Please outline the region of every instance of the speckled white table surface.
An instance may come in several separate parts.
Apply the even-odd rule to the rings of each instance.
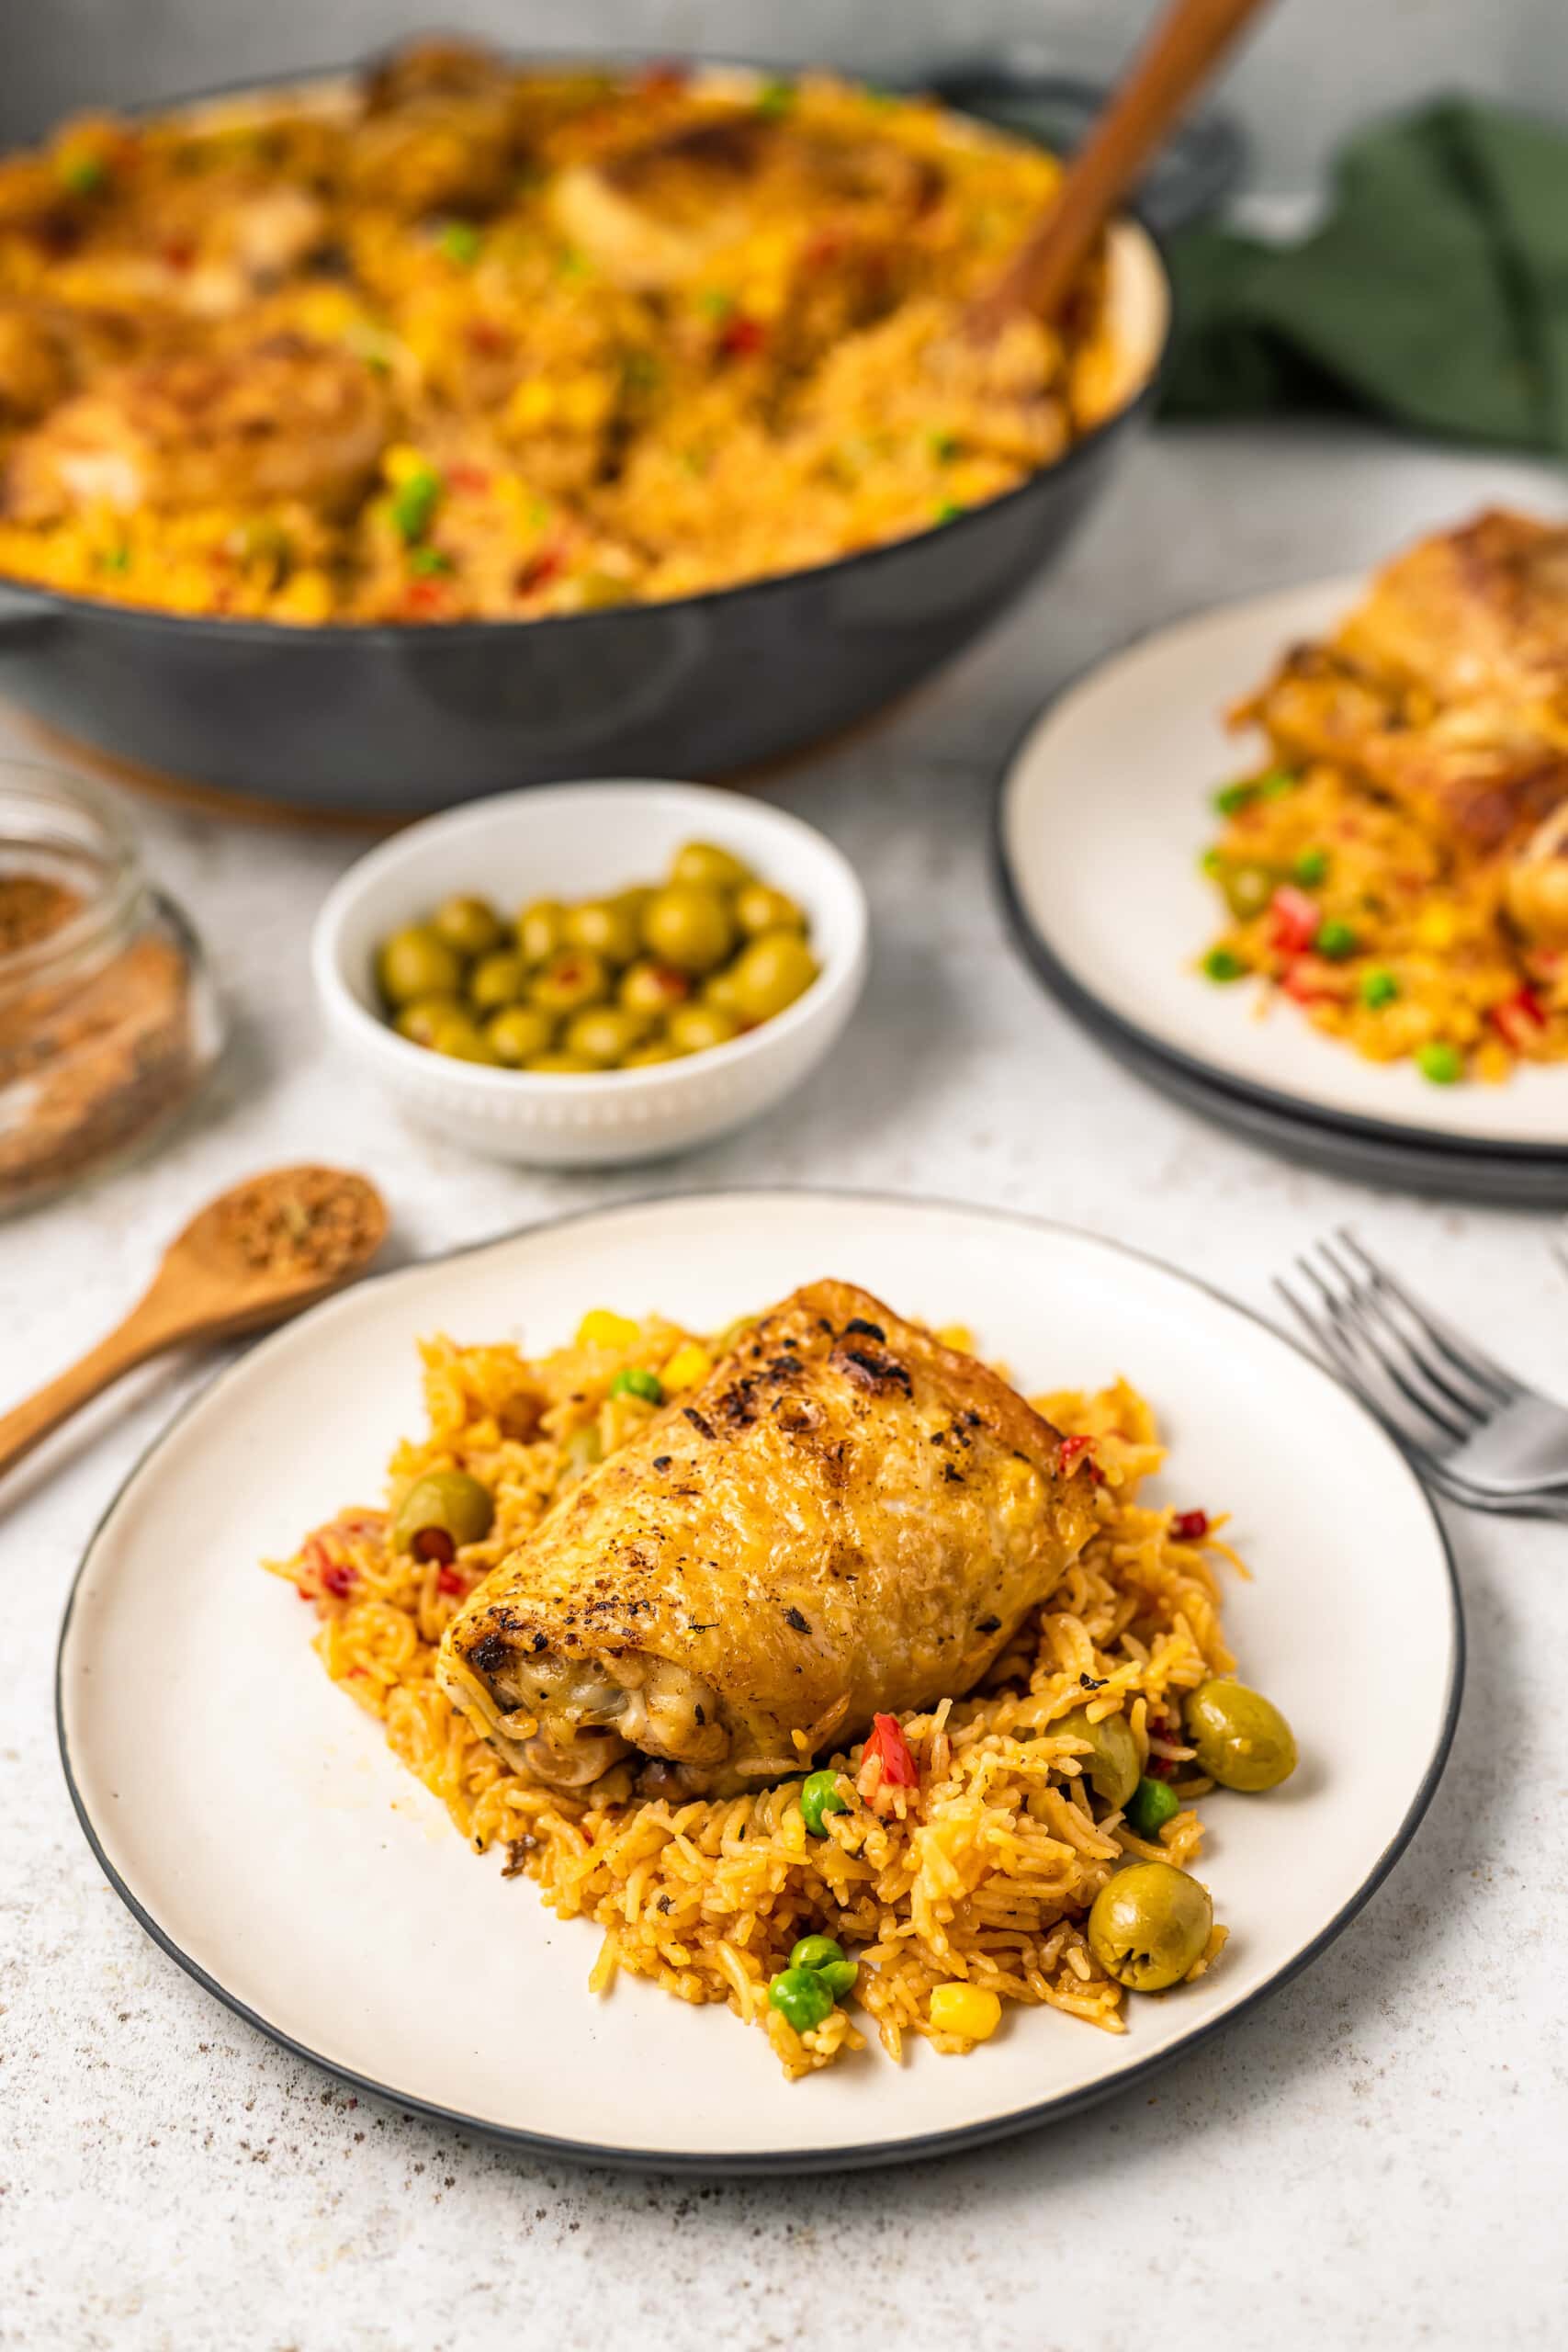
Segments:
[[[1568,2175],[1568,2064],[1562,1990],[1568,1776],[1555,1658],[1568,1608],[1565,1531],[1450,1513],[1470,1627],[1469,1676],[1453,1759],[1415,1843],[1354,1927],[1296,1983],[1145,2088],[1055,2128],[964,2158],[847,2178],[695,2184],[543,2165],[345,2093],[232,2018],[154,1948],[104,1882],[72,1818],[56,1753],[51,1697],[57,1624],[81,1547],[124,1471],[209,1364],[146,1371],[16,1476],[0,1503],[0,2344],[33,2351],[400,2348],[874,2345],[1147,2352],[1151,2345],[1268,2343],[1272,2352],[1568,2342],[1561,2255]],[[362,1163],[385,1184],[404,1252],[425,1253],[561,1209],[650,1191],[779,1180],[924,1192],[1037,1211],[1131,1240],[1266,1308],[1269,1276],[1307,1237],[1345,1217],[1522,1369],[1568,1387],[1568,1283],[1550,1257],[1546,1219],[1367,1193],[1261,1156],[1145,1091],[1045,1001],[1002,939],[987,872],[986,824],[993,770],[1031,710],[1065,676],[1135,630],[1219,598],[1348,568],[1492,495],[1561,506],[1560,484],[1531,467],[1412,448],[1357,429],[1163,435],[1138,453],[1064,569],[953,673],[876,729],[769,785],[854,858],[871,891],[877,960],[864,1008],[836,1056],[798,1099],[753,1129],[687,1160],[605,1177],[536,1176],[470,1161],[406,1130],[345,1076],[316,1024],[303,951],[316,905],[359,845],[350,837],[215,822],[142,802],[137,811],[153,869],[199,919],[231,997],[233,1045],[200,1116],[151,1163],[0,1232],[0,1398],[22,1393],[116,1316],[190,1205],[250,1169],[303,1155]]]

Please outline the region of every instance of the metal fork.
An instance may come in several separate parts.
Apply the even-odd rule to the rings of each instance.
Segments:
[[[1296,1261],[1306,1297],[1281,1280],[1275,1284],[1283,1298],[1347,1382],[1386,1426],[1424,1478],[1472,1507],[1568,1516],[1568,1410],[1526,1385],[1446,1320],[1422,1305],[1345,1229]]]

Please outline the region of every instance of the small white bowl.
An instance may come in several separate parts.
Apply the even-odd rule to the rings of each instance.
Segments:
[[[851,865],[823,836],[794,817],[731,791],[674,783],[630,780],[532,788],[465,805],[403,831],[356,863],[332,890],[315,923],[311,953],[314,981],[331,1031],[409,1115],[443,1136],[491,1157],[530,1165],[602,1165],[677,1152],[706,1142],[769,1109],[801,1082],[831,1048],[863,989],[869,955],[864,894]],[[480,892],[509,910],[534,898],[581,899],[658,879],[681,843],[696,838],[722,844],[806,909],[820,977],[788,1010],[731,1043],[676,1061],[623,1073],[535,1074],[449,1059],[403,1039],[381,1019],[374,979],[375,950],[390,932],[423,918],[450,892]]]

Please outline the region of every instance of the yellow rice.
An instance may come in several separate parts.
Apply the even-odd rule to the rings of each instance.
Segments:
[[[1414,1057],[1442,1083],[1461,1076],[1500,1083],[1524,1060],[1545,1063],[1568,1058],[1568,956],[1525,942],[1506,920],[1504,864],[1467,864],[1415,817],[1345,770],[1322,762],[1295,775],[1280,769],[1227,788],[1223,799],[1235,804],[1202,864],[1222,892],[1251,884],[1259,897],[1280,884],[1304,888],[1324,924],[1339,924],[1355,944],[1332,957],[1283,945],[1270,903],[1230,921],[1211,944],[1204,967],[1213,978],[1260,978],[1259,1015],[1289,995],[1314,1027],[1376,1062]],[[1429,1047],[1451,1048],[1456,1060],[1419,1061]]]
[[[625,1765],[582,1793],[564,1793],[508,1769],[451,1707],[432,1679],[437,1643],[463,1594],[532,1529],[581,1464],[581,1432],[594,1427],[607,1453],[652,1407],[607,1388],[623,1366],[666,1366],[690,1335],[656,1319],[531,1361],[509,1346],[460,1347],[443,1338],[423,1347],[429,1429],[391,1456],[389,1506],[425,1471],[457,1466],[484,1482],[497,1503],[493,1530],[445,1569],[389,1550],[383,1512],[349,1509],[274,1568],[314,1605],[317,1647],[329,1674],[382,1724],[392,1750],[443,1803],[479,1854],[501,1848],[507,1875],[526,1874],[560,1917],[591,1918],[603,1932],[589,1984],[606,1992],[622,1968],[694,2005],[719,2001],[765,2030],[788,2075],[803,2075],[864,2044],[857,2010],[897,2060],[909,2034],[955,2052],[973,2045],[928,2023],[932,1989],[958,1979],[1120,2032],[1125,1995],[1096,1962],[1084,1936],[1085,1911],[1123,1855],[1193,1865],[1202,1844],[1195,1801],[1208,1791],[1179,1731],[1179,1694],[1234,1665],[1221,1625],[1216,1561],[1241,1566],[1211,1522],[1197,1541],[1178,1538],[1169,1510],[1141,1505],[1137,1494],[1164,1461],[1152,1408],[1124,1382],[1091,1396],[1065,1391],[1034,1400],[1060,1428],[1095,1440],[1099,1532],[1021,1629],[981,1691],[901,1719],[920,1783],[884,1819],[855,1796],[859,1746],[831,1758],[851,1807],[809,1837],[800,1812],[800,1779],[741,1798],[677,1803],[637,1800]],[[1086,1746],[1049,1726],[1085,1700],[1098,1715],[1123,1708],[1143,1758],[1170,1779],[1182,1807],[1151,1845],[1111,1813],[1095,1820],[1081,1772]],[[801,1935],[828,1932],[862,1961],[852,2003],[802,2037],[767,2003],[768,1984]],[[1227,1930],[1216,1926],[1196,1974],[1216,1956]]]

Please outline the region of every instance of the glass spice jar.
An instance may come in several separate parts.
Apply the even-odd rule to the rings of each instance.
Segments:
[[[33,1205],[147,1146],[191,1100],[214,1065],[221,1046],[221,1021],[215,990],[200,944],[179,910],[150,888],[134,838],[109,797],[78,779],[39,765],[0,759],[0,1216]]]

